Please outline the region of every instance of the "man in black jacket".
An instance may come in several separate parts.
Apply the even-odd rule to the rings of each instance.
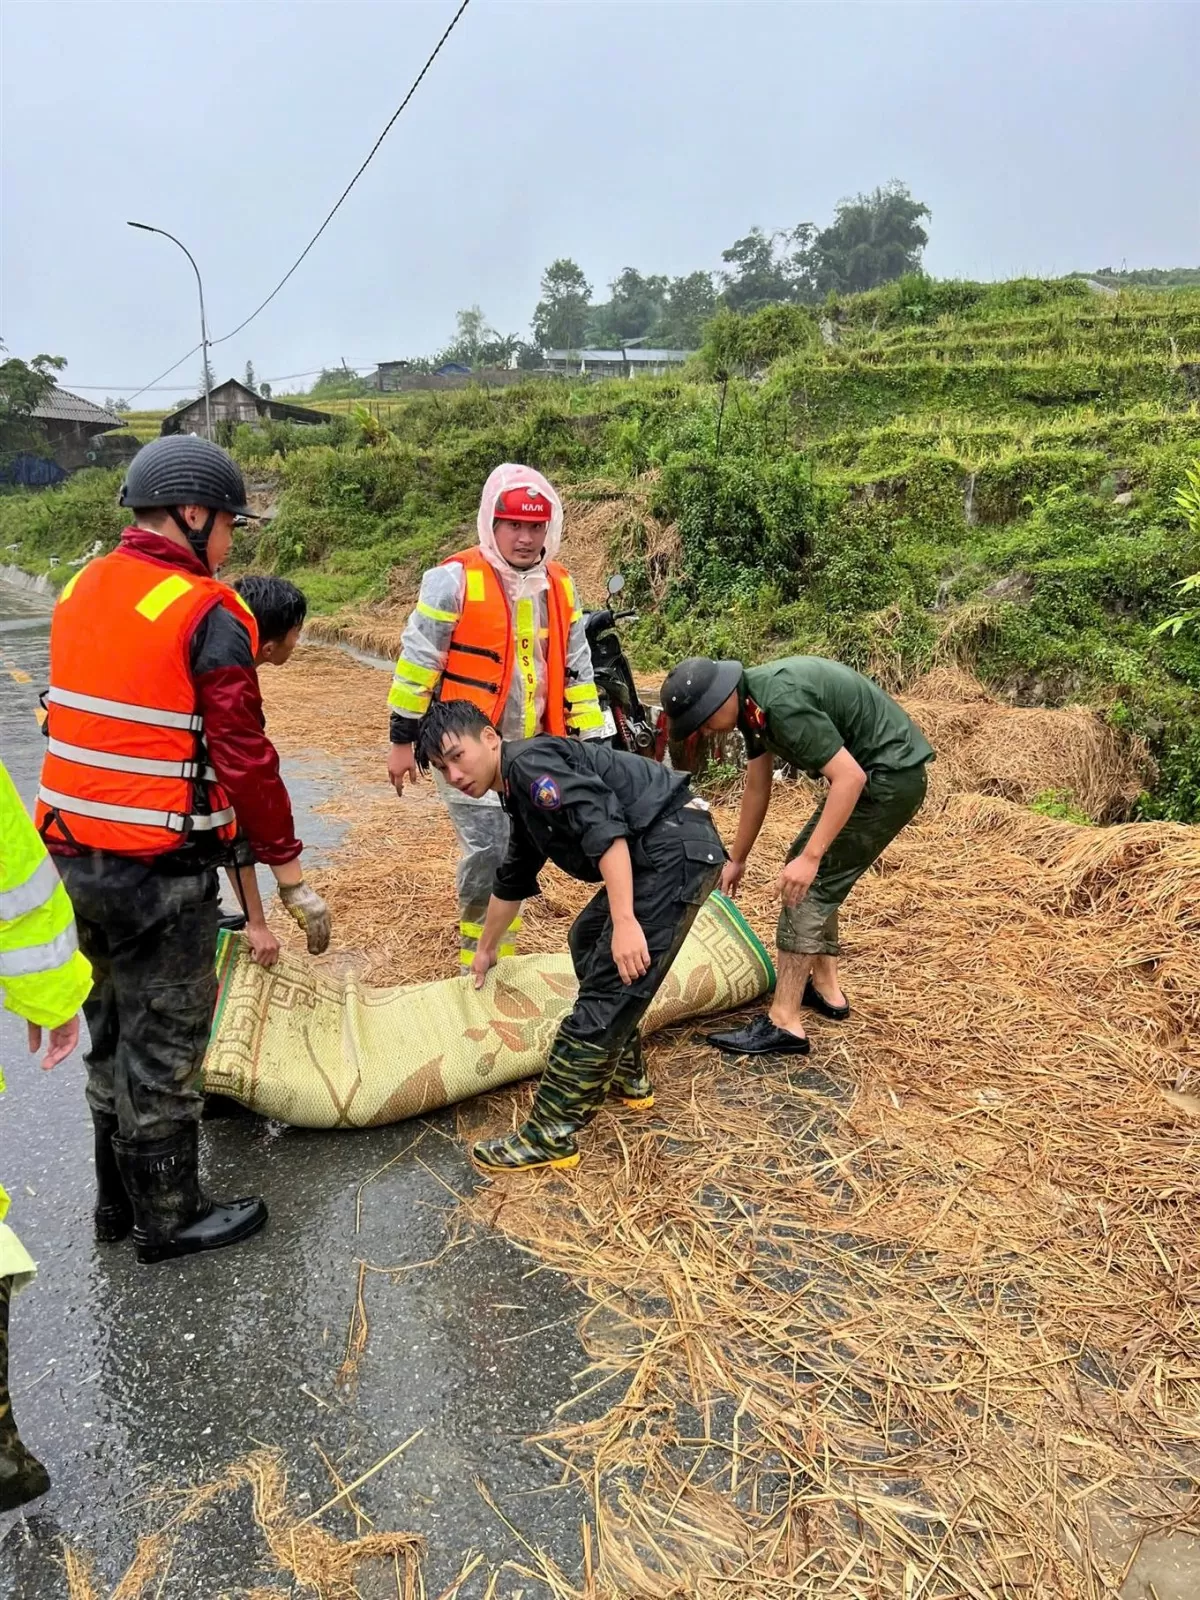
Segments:
[[[488,1172],[574,1166],[580,1161],[575,1136],[595,1115],[610,1087],[633,1108],[646,1108],[654,1102],[638,1035],[639,1024],[724,865],[725,853],[705,804],[691,797],[687,777],[601,744],[545,735],[508,743],[470,701],[435,702],[422,721],[415,754],[423,772],[434,766],[457,791],[477,799],[490,790],[498,793],[512,823],[508,851],[497,875],[471,972],[478,989],[497,960],[499,943],[523,901],[539,893],[538,874],[548,858],[573,878],[604,885],[573,923],[568,942],[580,988],[573,1008],[558,1030],[528,1120],[512,1135],[476,1143],[471,1155]]]

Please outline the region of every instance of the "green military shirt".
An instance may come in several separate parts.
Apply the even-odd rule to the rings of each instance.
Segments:
[[[839,662],[811,655],[781,659],[744,671],[739,688],[740,722],[750,760],[768,751],[815,777],[843,747],[847,749],[865,771],[907,769],[934,758],[934,750],[904,710],[870,680]]]

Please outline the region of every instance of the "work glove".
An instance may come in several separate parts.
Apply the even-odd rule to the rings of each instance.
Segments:
[[[324,953],[329,946],[331,934],[331,918],[326,902],[304,881],[294,885],[279,885],[279,897],[288,914],[306,934],[308,953],[316,955]]]

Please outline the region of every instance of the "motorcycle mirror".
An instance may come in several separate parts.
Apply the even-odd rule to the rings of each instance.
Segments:
[[[607,586],[607,591],[610,596],[615,596],[621,592],[625,586],[625,581],[622,574],[618,573],[613,575],[608,579]]]

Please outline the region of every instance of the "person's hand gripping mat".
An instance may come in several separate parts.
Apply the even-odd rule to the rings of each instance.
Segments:
[[[240,938],[225,935],[218,954],[219,996],[204,1071],[204,1089],[231,1097],[258,1113],[297,1126],[320,1128],[379,1126],[422,1114],[540,1071],[557,1027],[573,1003],[576,983],[568,954],[532,955],[502,960],[480,992],[463,977],[393,988],[366,988],[352,978],[332,979],[285,953],[273,969],[256,966]],[[702,909],[648,1013],[643,1032],[744,1006],[773,987],[774,971],[766,951],[732,903],[716,893]]]

